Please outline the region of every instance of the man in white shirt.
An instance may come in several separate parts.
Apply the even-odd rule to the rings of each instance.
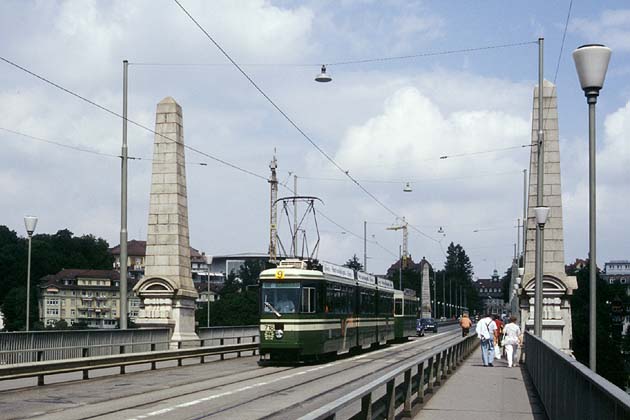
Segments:
[[[477,323],[476,332],[481,341],[482,361],[483,365],[493,367],[494,351],[494,334],[496,329],[496,325],[490,315],[486,315]]]

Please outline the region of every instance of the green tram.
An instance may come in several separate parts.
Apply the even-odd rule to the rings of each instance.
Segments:
[[[416,326],[418,314],[418,301],[415,290],[405,288],[403,291],[397,290],[394,291],[394,324],[395,338],[397,341],[402,340],[406,340],[408,337],[416,335]]]
[[[260,331],[260,353],[261,359],[268,355],[271,360],[289,360],[293,361],[319,358],[386,343],[395,339],[394,297],[396,292],[391,281],[336,265],[295,259],[282,261],[277,268],[264,270],[260,275],[261,310]],[[402,312],[401,335],[415,336],[415,318],[411,329],[407,327],[406,312]]]

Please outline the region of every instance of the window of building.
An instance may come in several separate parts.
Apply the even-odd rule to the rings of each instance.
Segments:
[[[48,314],[46,315],[59,315],[59,309],[55,308],[48,308],[46,313]]]
[[[59,305],[59,299],[55,298],[49,298],[46,300],[46,304],[49,305]]]

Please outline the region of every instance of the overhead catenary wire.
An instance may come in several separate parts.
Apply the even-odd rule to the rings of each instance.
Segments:
[[[536,41],[523,41],[523,42],[489,45],[459,49],[444,50],[438,51],[429,51],[406,55],[377,57],[342,61],[327,61],[315,63],[238,63],[242,67],[310,67],[319,66],[324,63],[328,66],[339,66],[359,64],[378,63],[394,61],[409,60],[416,58],[467,53],[496,49],[524,46],[538,43]],[[185,67],[221,67],[233,65],[226,63],[177,63],[155,62],[130,62],[129,65],[142,66]]]
[[[299,132],[301,136],[307,140],[312,146],[334,166],[353,182],[359,188],[383,208],[396,217],[400,217],[397,213],[384,203],[368,190],[349,173],[349,170],[344,169],[303,130],[298,125],[285,111],[281,108],[266,93],[221,46],[205,29],[183,6],[178,0],[173,0],[190,19],[204,34],[211,42],[234,66],[250,83],[272,106],[278,112],[283,116],[285,120]],[[422,233],[425,237],[435,240],[428,235]]]
[[[365,183],[396,184],[400,184],[406,182],[412,182],[416,183],[423,182],[448,181],[453,180],[457,180],[486,177],[510,174],[522,174],[521,170],[516,171],[507,171],[474,175],[455,177],[427,178],[422,179],[412,178],[405,178],[385,180],[373,179],[361,179],[358,181]],[[343,178],[313,177],[305,177],[303,176],[299,178],[301,179],[317,181],[347,182],[347,179]]]
[[[17,131],[0,126],[0,130],[37,141],[68,149],[74,150],[78,152],[88,153],[105,157],[117,158],[121,158],[121,155],[106,153],[90,149],[80,146],[72,145],[53,140],[48,139]],[[161,162],[152,158],[133,156],[128,156],[127,159],[132,160]],[[186,162],[186,165],[192,165],[207,166],[207,163],[203,162]]]
[[[107,113],[124,120],[125,118],[120,114],[83,96],[48,79],[0,55],[0,60],[20,70],[25,72],[38,79],[85,102],[90,104]],[[244,173],[248,174],[266,181],[266,177],[217,157],[189,145],[187,145],[172,138],[164,135],[131,119],[127,118],[128,122],[142,129],[174,143],[182,144],[182,146],[190,150],[217,162],[230,167]]]
[[[317,213],[325,219],[343,231],[359,239],[363,240],[364,238],[356,233],[337,222],[320,210],[317,210]],[[391,255],[398,258],[398,255],[385,247],[378,242],[374,240],[366,239],[367,242],[373,244],[377,246]],[[295,194],[295,190],[293,190],[290,186],[285,183],[279,182],[279,184],[290,192]]]

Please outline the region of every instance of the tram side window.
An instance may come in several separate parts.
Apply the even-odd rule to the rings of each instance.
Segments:
[[[395,304],[394,311],[395,315],[403,315],[403,300],[398,298],[395,299]]]
[[[375,300],[374,291],[370,290],[363,290],[360,294],[360,308],[361,314],[375,314]]]
[[[300,312],[307,313],[312,313],[316,312],[316,292],[315,288],[307,287],[302,287],[302,311]]]
[[[417,311],[417,305],[415,301],[405,300],[404,307],[404,314],[407,315],[414,315]]]
[[[352,289],[343,285],[330,283],[327,287],[326,302],[327,308],[329,313],[342,314],[346,314],[351,313],[352,296]]]
[[[393,312],[393,296],[390,294],[383,293],[379,293],[379,314],[386,315],[391,315]]]

